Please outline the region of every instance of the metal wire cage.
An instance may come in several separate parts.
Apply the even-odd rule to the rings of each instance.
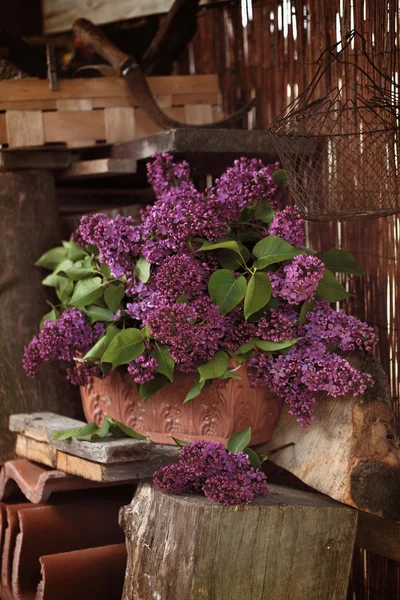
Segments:
[[[273,122],[267,129],[273,136],[282,165],[288,172],[291,191],[296,204],[306,219],[316,221],[357,219],[382,216],[400,212],[399,166],[400,129],[399,85],[377,68],[366,51],[366,40],[355,31],[351,31],[343,47],[337,44],[327,49],[318,60],[319,68],[309,87],[285,109],[285,114]],[[338,82],[324,98],[315,99],[319,85],[335,78]],[[352,52],[356,42],[361,44],[361,53]],[[341,72],[346,83],[341,85]]]

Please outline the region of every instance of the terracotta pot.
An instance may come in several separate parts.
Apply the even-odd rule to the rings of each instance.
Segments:
[[[93,383],[81,388],[83,407],[87,420],[101,424],[105,414],[117,419],[137,431],[149,436],[155,443],[174,444],[171,436],[188,441],[199,439],[219,441],[225,443],[231,435],[250,426],[252,430],[252,445],[269,441],[280,414],[281,401],[272,395],[267,388],[254,388],[250,386],[246,369],[244,365],[237,372],[242,379],[214,380],[211,385],[197,397],[188,403],[182,403],[194,381],[195,375],[176,375],[173,384],[168,384],[144,403],[136,390],[136,385],[129,374],[115,371],[103,379],[94,379]]]

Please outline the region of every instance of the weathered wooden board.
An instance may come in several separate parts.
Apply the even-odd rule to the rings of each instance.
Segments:
[[[111,463],[107,464],[96,462],[66,453],[51,446],[46,442],[40,441],[17,434],[15,452],[17,456],[41,463],[63,472],[93,481],[102,483],[128,481],[144,479],[151,477],[155,471],[162,466],[175,462],[178,458],[177,448],[158,445],[147,459],[128,462]]]
[[[136,161],[131,159],[119,159],[104,158],[100,159],[88,160],[74,162],[70,167],[58,174],[57,180],[76,180],[89,179],[119,175],[131,175],[136,173]]]
[[[18,433],[22,437],[41,443],[48,446],[49,460],[53,457],[55,448],[64,452],[92,461],[107,464],[129,462],[146,459],[152,452],[155,446],[147,440],[137,440],[129,438],[115,439],[106,439],[99,441],[87,442],[74,439],[58,441],[51,440],[56,431],[75,428],[85,426],[84,422],[51,413],[33,413],[31,414],[19,414],[11,415],[9,422],[10,431]],[[40,448],[40,452],[47,453],[46,448]],[[29,446],[33,452],[34,445]]]
[[[161,493],[150,484],[142,482],[130,505],[120,510],[120,523],[125,531],[128,557],[123,600],[153,600],[157,598],[164,600],[200,600],[207,598],[219,600],[345,600],[347,592],[358,512],[316,494],[270,485],[270,494],[245,507],[225,507],[198,496],[177,496]]]
[[[106,2],[99,0],[43,0],[42,7],[44,22],[44,33],[47,34],[70,30],[74,21],[79,18],[85,17],[96,24],[102,24],[140,17],[153,14],[165,13],[169,11],[173,3],[173,0],[142,0],[139,2],[133,2],[129,0],[113,0],[113,2]],[[205,5],[215,3],[223,0],[201,0],[200,4]]]
[[[78,154],[74,154],[68,150],[56,151],[39,150],[27,151],[22,150],[14,151],[4,150],[0,152],[0,171],[23,170],[31,169],[50,170],[63,170],[67,169],[79,158]]]
[[[284,408],[271,442],[258,448],[263,454],[290,442],[295,444],[271,456],[270,460],[292,473],[309,486],[341,502],[388,519],[400,520],[400,453],[386,376],[378,360],[367,355],[361,355],[358,366],[363,370],[372,374],[376,384],[364,396],[320,399],[316,404],[315,419],[309,428],[301,428],[294,418],[288,414],[288,407]]]
[[[48,172],[25,171],[0,173],[0,254],[1,258],[0,277],[0,317],[1,321],[0,352],[3,358],[0,370],[0,463],[13,456],[14,437],[8,430],[8,418],[11,413],[47,410],[73,415],[78,404],[74,401],[74,391],[57,366],[43,365],[36,379],[28,378],[22,365],[24,347],[37,332],[45,307],[46,290],[41,283],[43,275],[34,263],[43,252],[59,243],[60,238],[58,205],[56,199],[53,177]]]

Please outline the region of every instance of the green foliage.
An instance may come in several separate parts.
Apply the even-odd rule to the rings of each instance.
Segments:
[[[222,241],[212,244],[208,242],[204,242],[197,252],[204,251],[208,251],[220,249],[227,249],[232,250],[240,254],[242,246],[236,241],[232,240],[225,240],[227,241]]]
[[[94,422],[89,423],[81,427],[57,431],[53,435],[53,440],[56,441],[66,440],[74,438],[80,441],[96,441],[97,438],[105,438],[103,437],[116,438],[127,437],[139,440],[148,439],[120,422],[108,416],[105,415],[103,423],[100,427]]]
[[[210,360],[202,365],[198,367],[198,369],[200,376],[200,382],[210,379],[218,378],[224,375],[228,368],[229,360],[228,354],[223,350],[218,350]]]
[[[295,338],[279,341],[281,342],[274,342],[274,341],[255,339],[255,343],[258,348],[267,352],[274,352],[283,350],[291,347],[297,343],[302,338],[299,337]]]
[[[272,178],[274,183],[280,188],[284,188],[288,186],[289,184],[289,180],[287,171],[283,169],[278,169],[273,173]]]
[[[245,429],[234,434],[230,437],[227,443],[227,449],[232,452],[240,452],[244,450],[249,444],[251,439],[251,427]]]
[[[351,253],[341,249],[331,249],[322,255],[321,259],[325,264],[326,268],[333,272],[339,272],[357,275],[360,276],[364,275],[363,271],[360,267],[357,261]]]
[[[243,245],[240,253],[227,249],[221,249],[216,251],[217,259],[220,265],[223,269],[236,270],[243,268],[245,264],[249,261],[250,257],[250,251]]]
[[[56,247],[46,252],[35,262],[35,266],[41,267],[52,270],[56,269],[60,263],[67,259],[68,252],[67,248],[62,247]]]
[[[108,322],[112,321],[114,315],[112,311],[107,308],[94,305],[89,305],[85,311],[89,319],[92,324],[96,322]]]
[[[258,272],[252,275],[247,285],[246,293],[244,301],[244,315],[246,320],[254,313],[255,313],[261,309],[267,304],[271,297],[272,292],[272,288],[270,280],[267,274]]]
[[[231,311],[245,297],[246,291],[246,279],[242,276],[236,278],[234,274],[228,269],[221,269],[214,272],[209,279],[208,291],[215,305],[219,306],[219,314],[225,314]]]
[[[302,250],[296,248],[277,236],[268,236],[259,241],[253,248],[253,253],[257,260],[254,263],[254,267],[259,270],[263,269],[272,264],[278,263],[293,258],[302,253]]]
[[[267,201],[262,201],[256,206],[255,213],[255,217],[263,222],[268,224],[272,223],[272,221],[276,213],[276,211],[272,209]],[[257,237],[259,240],[259,235]]]
[[[337,279],[330,270],[326,269],[325,268],[323,276],[318,285],[315,296],[317,300],[326,300],[331,303],[340,301],[350,296],[351,294],[347,292],[341,283]]]
[[[118,329],[113,325],[109,325],[106,329],[105,333],[96,343],[85,355],[83,358],[85,360],[100,360],[103,356],[110,343],[114,337],[118,334]]]
[[[299,323],[304,324],[307,322],[307,313],[313,309],[315,305],[315,301],[307,301],[309,302],[304,302],[300,310],[298,321]]]
[[[154,379],[146,383],[138,385],[139,394],[143,401],[147,400],[168,383],[170,382],[167,377],[161,374],[157,374]]]
[[[111,363],[113,368],[130,362],[142,354],[145,348],[141,335],[141,330],[134,328],[128,328],[118,332],[113,338],[102,357],[102,363],[107,362]]]
[[[100,277],[94,277],[92,278],[78,281],[76,285],[72,296],[69,302],[70,305],[79,308],[83,308],[93,303],[103,295],[104,288],[102,280]]]
[[[173,383],[173,376],[174,372],[175,362],[170,353],[168,346],[158,346],[153,353],[154,358],[158,361],[157,373],[158,372],[164,375]]]
[[[140,256],[137,262],[134,270],[134,274],[138,277],[138,279],[144,283],[148,283],[147,282],[150,276],[150,270],[151,266],[148,262],[145,257],[141,256]]]
[[[246,453],[249,459],[251,465],[256,469],[262,468],[261,467],[262,462],[260,457],[254,449],[247,447],[242,451]]]
[[[184,400],[184,404],[188,402],[198,396],[202,391],[205,387],[207,382],[206,380],[201,381],[198,379],[196,379],[189,390]]]
[[[104,293],[104,300],[107,306],[114,315],[117,312],[121,305],[122,300],[125,294],[124,284],[119,285],[111,284],[105,288]]]

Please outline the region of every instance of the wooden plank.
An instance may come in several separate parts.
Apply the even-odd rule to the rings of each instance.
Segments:
[[[196,93],[168,94],[164,94],[156,96],[156,100],[161,108],[168,108],[174,106],[183,106],[187,104],[209,104],[213,106],[222,104],[222,100],[219,92],[203,92],[200,91]],[[136,106],[135,102],[133,97],[123,96],[125,97],[93,98],[93,108],[102,108],[124,106]]]
[[[63,171],[58,175],[57,180],[73,180],[90,179],[102,177],[107,177],[119,175],[131,175],[136,173],[136,161],[132,159],[116,159],[104,158],[94,160],[80,161],[73,163],[67,170]]]
[[[56,110],[63,111],[76,111],[93,110],[93,101],[90,99],[60,99],[56,100]]]
[[[52,170],[67,169],[79,156],[67,151],[24,150],[0,151],[0,170],[5,171],[9,171],[21,169],[35,169]]]
[[[70,30],[74,21],[79,18],[84,17],[90,20],[96,24],[102,24],[146,16],[147,15],[165,13],[169,11],[173,3],[172,0],[142,0],[139,2],[132,2],[129,0],[113,0],[113,2],[105,2],[101,0],[43,0],[42,5],[44,24],[44,30],[45,34],[51,34]],[[200,4],[205,5],[223,1],[224,0],[201,0]]]
[[[189,124],[196,125],[202,124],[209,123],[213,121],[213,111],[211,105],[203,104],[197,104],[191,105],[189,104],[184,106],[184,114],[185,116],[184,121]]]
[[[58,111],[54,112],[43,112],[44,139],[45,143],[77,142],[104,140],[106,139],[105,126],[103,111]]]
[[[400,561],[400,522],[391,521],[360,511],[359,516],[356,541],[356,545],[373,553],[396,561]]]
[[[113,145],[110,155],[116,158],[135,158],[136,160],[150,158],[155,152],[188,153],[197,153],[214,157],[223,154],[233,157],[244,155],[264,157],[266,161],[277,159],[277,154],[272,136],[263,130],[255,130],[251,131],[241,130],[209,129],[194,129],[186,128],[166,131],[127,143]]]
[[[3,107],[9,102],[29,102],[41,100],[57,101],[61,99],[130,98],[132,95],[123,78],[117,77],[105,77],[101,78],[60,79],[58,90],[50,91],[47,80],[33,79],[28,78],[19,80],[6,80],[1,82],[0,91],[0,103]],[[167,95],[179,96],[188,94],[207,93],[219,93],[218,75],[213,74],[193,75],[154,76],[147,79],[150,88],[154,96]]]
[[[57,467],[57,449],[49,445],[47,442],[39,441],[32,439],[20,434],[17,434],[16,439],[15,452],[17,456],[25,458],[41,464],[55,468]]]
[[[0,101],[0,110],[56,110],[57,106],[57,101],[48,99],[46,100],[42,99],[29,101],[28,99],[19,101],[11,101],[4,99]]]
[[[11,110],[6,112],[6,121],[8,137],[8,144],[10,148],[17,147],[21,147],[40,146],[44,144],[44,135],[42,113],[41,111],[17,111]]]
[[[135,598],[150,600],[157,598],[164,600],[212,598],[222,600],[267,600],[346,600],[357,520],[357,512],[317,494],[271,485],[269,495],[256,499],[249,505],[228,507],[213,503],[203,496],[184,494],[180,496],[162,493],[149,483],[144,482],[139,485],[131,504],[120,510],[120,524],[125,531],[128,555],[123,600]]]
[[[153,444],[146,440],[138,440],[126,438],[118,439],[107,439],[99,441],[87,442],[74,439],[53,442],[52,438],[55,431],[74,428],[84,426],[84,422],[52,413],[12,414],[9,420],[9,430],[36,442],[46,444],[70,454],[93,461],[102,463],[131,462],[144,459],[149,456],[154,448]],[[43,453],[47,451],[42,448]]]
[[[105,126],[105,135],[108,143],[112,143],[122,141],[129,141],[135,138],[135,116],[136,110],[132,107],[116,107],[114,108],[107,108],[104,110]]]

